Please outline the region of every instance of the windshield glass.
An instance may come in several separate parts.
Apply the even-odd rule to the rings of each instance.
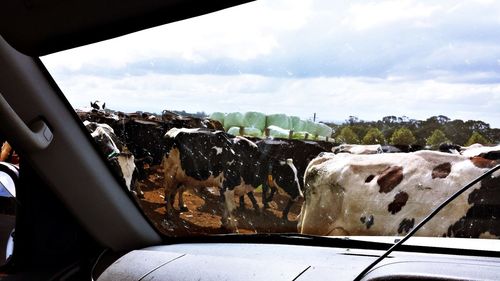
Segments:
[[[500,120],[500,2],[491,0],[443,1],[377,1],[263,0],[98,43],[42,57],[44,63],[116,172],[158,230],[169,236],[207,235],[225,233],[268,233],[295,232],[317,235],[401,236],[407,233],[432,209],[455,191],[499,162]],[[457,199],[416,234],[421,236],[444,237],[497,238],[500,234],[499,179],[489,177]]]

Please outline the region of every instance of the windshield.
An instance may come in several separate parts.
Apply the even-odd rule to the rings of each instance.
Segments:
[[[66,96],[115,171],[157,229],[167,236],[195,236],[228,233],[273,233],[294,232],[317,235],[401,236],[407,233],[430,211],[454,192],[499,162],[500,120],[500,3],[490,0],[444,1],[327,1],[263,0],[98,43],[42,57],[43,62]],[[500,183],[497,177],[488,177],[454,201],[416,235],[436,237],[497,238],[500,234]]]

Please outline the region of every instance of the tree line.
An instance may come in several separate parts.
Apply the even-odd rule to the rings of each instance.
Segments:
[[[442,143],[452,143],[465,146],[475,143],[488,144],[496,144],[500,143],[500,129],[496,128],[491,128],[489,124],[478,120],[470,120],[464,121],[459,119],[453,120],[443,115],[429,117],[427,120],[421,120],[411,119],[405,116],[400,117],[392,116],[387,116],[377,121],[364,121],[352,115],[342,124],[325,123],[334,129],[333,136],[336,142],[342,143],[363,144],[383,144],[428,146],[432,148],[436,148]]]

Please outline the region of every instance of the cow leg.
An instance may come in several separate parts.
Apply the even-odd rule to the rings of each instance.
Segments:
[[[173,213],[173,205],[175,198],[175,192],[171,192],[170,190],[165,189],[164,195],[166,212],[165,213],[166,217],[167,217]]]
[[[262,199],[263,207],[264,209],[268,209],[269,207],[267,196],[267,193],[269,190],[268,184],[264,183],[262,185]]]
[[[225,189],[222,193],[224,197],[224,207],[222,217],[222,227],[223,227],[233,232],[239,233],[238,232],[237,225],[235,220],[233,217],[233,212],[236,207],[235,205],[234,198],[234,191]]]
[[[137,196],[140,198],[144,198],[144,193],[141,188],[139,184],[136,183],[135,185],[135,189],[137,193]]]
[[[165,204],[166,212],[165,214],[167,218],[171,215],[173,214],[174,208],[173,209],[174,204],[176,191],[177,191],[180,185],[181,184],[176,184],[168,187],[165,187],[164,195],[165,197]]]
[[[277,191],[277,188],[273,185],[274,186],[270,186],[271,192],[268,198],[267,197],[267,202],[271,202],[273,199],[274,195]]]
[[[188,212],[189,210],[185,204],[184,205],[183,194],[186,189],[187,188],[183,185],[178,189],[177,194],[178,192],[178,203],[179,211],[182,212]]]
[[[253,192],[248,192],[247,195],[251,201],[254,209],[255,211],[260,212],[260,209],[256,200],[254,196]]]
[[[290,197],[286,205],[282,212],[282,218],[284,221],[288,221],[288,215],[290,210],[292,206],[296,201],[297,200],[292,200]]]
[[[166,158],[164,157],[161,164],[164,172],[164,180],[163,185],[164,189],[165,209],[166,207],[165,217],[168,219],[173,213],[173,207],[175,198],[175,194],[179,186],[179,184],[176,178],[176,169],[169,167],[171,166],[168,162]]]
[[[144,193],[141,188],[139,182],[139,176],[137,168],[136,168],[132,176],[131,188],[133,193],[139,198],[144,198]]]
[[[243,210],[245,209],[244,196],[245,195],[239,197],[239,208]]]
[[[131,188],[132,188],[132,193],[138,198],[139,198],[143,199],[144,197],[144,193],[140,187],[136,182]]]
[[[254,209],[259,212],[260,210],[256,199],[253,193],[254,192],[248,192],[247,195],[251,202]],[[245,209],[244,196],[244,195],[239,197],[239,207],[242,211],[243,210]]]
[[[268,209],[269,207],[269,201],[270,203],[273,199],[274,195],[277,191],[277,188],[273,185],[269,186],[267,183],[263,183],[265,184],[262,184],[262,197],[263,207],[264,209]],[[271,191],[269,195],[270,196],[266,196],[270,188]]]
[[[263,207],[264,209],[268,209],[269,207],[269,201],[270,203],[273,199],[275,192],[276,194],[277,189],[275,186],[271,186],[271,192],[268,198],[267,196],[267,192],[268,194],[269,187],[267,184],[263,184],[262,187],[262,197]]]

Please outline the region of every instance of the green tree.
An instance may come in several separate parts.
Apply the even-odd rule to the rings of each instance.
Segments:
[[[472,132],[468,127],[463,120],[457,119],[452,121],[451,121],[446,124],[443,129],[443,131],[447,137],[450,141],[452,143],[460,145],[465,145],[465,144],[470,136],[471,136]]]
[[[413,134],[409,129],[405,127],[401,127],[394,132],[391,138],[391,143],[395,145],[410,145],[416,143],[416,139]]]
[[[355,132],[349,127],[344,127],[341,131],[337,138],[337,141],[341,143],[356,144],[360,143],[359,142],[359,139]]]
[[[377,128],[370,128],[364,137],[363,136],[362,143],[365,144],[384,144],[385,142],[385,138],[382,132]]]
[[[440,144],[445,143],[449,143],[450,141],[442,131],[438,129],[434,130],[431,136],[427,138],[426,143],[429,146],[434,149],[436,149]]]
[[[490,141],[482,135],[481,134],[477,132],[473,132],[473,133],[465,145],[465,146],[469,146],[473,144],[478,143],[485,145],[490,144]]]

